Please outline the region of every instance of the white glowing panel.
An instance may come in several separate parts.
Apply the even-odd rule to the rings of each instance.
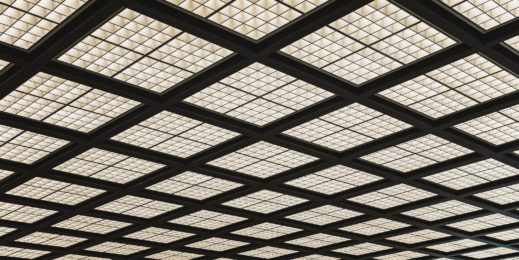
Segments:
[[[363,235],[367,236],[377,234],[379,234],[408,227],[410,225],[383,218],[378,218],[373,220],[372,220],[340,228],[340,230]]]
[[[114,254],[121,255],[129,255],[148,249],[149,247],[142,246],[136,245],[126,244],[114,242],[105,242],[100,244],[90,247],[85,250],[89,251],[93,251],[97,252]]]
[[[334,95],[329,92],[259,63],[255,63],[247,67],[187,98],[184,101],[198,106],[213,111],[257,125],[262,126],[272,122],[330,97]]]
[[[495,227],[516,223],[518,220],[512,217],[496,213],[494,214],[488,215],[481,217],[466,220],[453,223],[447,226],[451,227],[468,232],[472,232],[477,231],[484,230]]]
[[[494,145],[499,145],[513,141],[519,138],[519,104],[484,116],[479,117],[463,123],[456,125],[455,128],[477,137],[485,141]]]
[[[386,209],[394,207],[412,202],[421,200],[435,196],[435,194],[421,189],[415,188],[411,186],[404,184],[400,184],[393,186],[376,191],[375,191],[349,199],[349,200],[360,204],[382,209]]]
[[[162,112],[136,125],[111,138],[118,141],[168,154],[185,158],[205,150],[235,137],[239,135],[237,133],[196,120],[166,111]]]
[[[285,218],[299,221],[321,226],[343,220],[348,219],[362,215],[362,213],[334,206],[329,205],[325,205],[320,207],[290,215]]]
[[[231,52],[211,43],[129,9],[125,9],[63,54],[58,60],[107,76],[156,92],[161,93],[174,87],[179,83],[225,57],[231,54]]]
[[[428,256],[426,254],[410,251],[403,251],[401,252],[395,253],[381,256],[375,257],[375,259],[384,260],[406,260],[418,258]]]
[[[262,239],[271,239],[301,231],[301,229],[285,226],[267,222],[242,229],[232,232],[234,234],[250,237]]]
[[[429,181],[445,186],[452,189],[459,190],[498,180],[513,176],[519,174],[519,170],[493,159],[489,159],[477,162],[467,165],[441,172],[424,178]]]
[[[471,150],[458,145],[433,135],[428,135],[381,150],[361,157],[361,159],[385,166],[406,173],[421,168],[461,156],[470,153]]]
[[[445,4],[456,11],[467,19],[483,29],[488,30],[519,17],[519,6],[515,0],[440,0]]]
[[[203,210],[195,212],[169,221],[169,222],[182,225],[213,230],[217,229],[236,223],[246,220],[246,218],[236,216],[217,212],[213,211]]]
[[[241,255],[260,258],[265,259],[270,259],[296,253],[297,251],[287,249],[268,246],[264,246],[266,247],[263,247],[239,253]]]
[[[410,125],[372,109],[356,103],[350,105],[285,131],[284,134],[338,151],[343,151],[403,130],[410,127]]]
[[[28,49],[41,39],[70,16],[86,2],[86,0],[53,0],[45,1],[23,0],[4,0],[0,2],[0,41],[9,44],[25,49]]]
[[[39,177],[36,177],[8,191],[7,194],[23,197],[40,200],[69,205],[75,205],[92,198],[105,192],[104,190],[58,181]]]
[[[292,180],[285,183],[285,184],[304,189],[329,195],[344,191],[371,183],[382,179],[380,177],[342,165],[338,165]]]
[[[136,217],[147,218],[151,218],[171,211],[181,207],[181,206],[176,204],[160,201],[127,195],[127,196],[121,198],[108,203],[98,207],[96,209],[109,212],[127,215]]]
[[[420,208],[404,212],[402,214],[416,218],[428,221],[434,221],[447,218],[456,216],[480,210],[480,208],[455,200],[450,200],[452,201],[443,202]]]
[[[351,255],[358,256],[390,249],[392,248],[386,246],[365,242],[367,243],[358,244],[351,246],[345,247],[338,249],[332,251],[343,253]]]
[[[242,186],[242,184],[237,183],[193,172],[185,172],[148,187],[147,189],[165,193],[190,198],[200,200],[206,199],[224,192],[229,191]]]
[[[165,166],[165,165],[160,164],[132,157],[96,148],[93,148],[55,167],[54,169],[61,171],[89,177],[123,184],[151,173]]]
[[[510,38],[511,39],[505,41],[505,43],[517,51],[519,51],[519,36],[514,36],[516,37]]]
[[[45,255],[50,253],[50,251],[37,250],[20,248],[16,247],[6,246],[0,246],[0,256],[28,259],[34,259]]]
[[[384,0],[376,0],[368,4],[282,49],[283,52],[358,85],[394,70],[402,66],[441,50],[455,43],[455,41],[439,31],[393,4]]]
[[[317,254],[313,254],[311,255],[304,256],[302,257],[294,258],[294,260],[339,260],[339,258],[327,256]]]
[[[39,232],[35,232],[33,233],[18,239],[15,241],[33,244],[44,245],[59,247],[69,247],[76,244],[87,240],[84,238],[61,235],[49,233]]]
[[[153,227],[151,227],[127,235],[124,237],[138,240],[142,240],[155,242],[160,243],[169,243],[185,238],[195,235],[190,233],[173,230],[166,229]]]
[[[519,251],[513,249],[501,247],[496,247],[498,248],[487,249],[469,253],[463,254],[463,256],[471,257],[474,258],[479,259],[483,259],[493,257],[497,257],[509,254],[513,254],[518,252]],[[514,258],[509,258],[512,259]]]
[[[75,254],[68,254],[61,257],[55,259],[58,260],[109,260],[108,258],[96,257],[87,256]]]
[[[35,133],[15,128],[0,125],[0,158],[29,164],[33,163],[59,149],[70,142],[63,140]]]
[[[261,178],[265,178],[298,167],[316,160],[317,158],[273,144],[261,141],[209,162],[210,165],[216,166]]]
[[[481,242],[469,239],[461,239],[463,240],[458,240],[451,242],[444,243],[432,246],[426,247],[428,248],[439,251],[444,252],[449,252],[461,250],[474,247],[486,245],[486,244]]]
[[[56,211],[45,209],[28,206],[26,206],[4,202],[0,202],[0,219],[19,222],[28,223],[34,223],[49,216],[53,215]]]
[[[84,132],[89,132],[111,121],[139,104],[138,102],[77,83],[44,73],[38,73],[5,97],[0,102],[0,110],[17,115]]]
[[[519,90],[519,80],[517,77],[478,54],[474,54],[454,62],[383,91],[378,94],[393,101],[433,118],[438,118],[511,93]]]
[[[418,231],[405,234],[389,237],[388,240],[396,241],[401,243],[410,244],[414,244],[432,240],[448,237],[449,235],[447,234],[431,230],[422,230]]]
[[[166,0],[169,2],[230,29],[236,32],[253,39],[258,40],[299,17],[305,13],[326,2],[328,0],[312,0],[314,1],[300,0],[296,1],[290,0],[283,0],[279,1],[271,0],[260,1],[248,0],[226,0],[204,1],[180,0]]]
[[[308,200],[280,193],[267,190],[262,190],[242,197],[240,197],[227,202],[223,203],[223,205],[242,209],[255,212],[266,214],[273,212],[292,206],[300,204]]]
[[[519,229],[515,228],[517,229],[511,229],[499,232],[488,234],[485,236],[490,237],[498,240],[505,241],[509,241],[519,239]]]
[[[193,253],[181,252],[179,251],[167,250],[162,252],[150,255],[146,257],[147,259],[164,260],[189,260],[198,258],[202,256],[203,255]]]
[[[107,234],[109,233],[131,225],[132,224],[119,221],[97,218],[88,216],[78,215],[53,225],[53,227],[94,233],[101,234]]]
[[[246,245],[249,243],[244,242],[226,239],[214,237],[212,238],[211,238],[200,241],[187,245],[189,247],[203,249],[207,250],[221,252]]]
[[[350,239],[346,238],[340,237],[322,233],[317,233],[319,234],[316,234],[288,241],[285,243],[292,244],[307,247],[314,248],[318,248],[347,241]]]
[[[519,184],[514,184],[516,185],[512,185],[504,187],[483,192],[476,194],[475,195],[475,196],[492,202],[500,205],[504,205],[512,203],[519,201]]]

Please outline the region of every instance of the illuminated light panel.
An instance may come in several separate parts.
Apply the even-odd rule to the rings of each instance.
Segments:
[[[519,184],[514,184],[516,185],[512,185],[504,187],[483,192],[476,194],[475,195],[475,196],[492,202],[497,204],[504,205],[512,203],[519,201]]]
[[[328,0],[318,0],[314,1],[300,0],[299,1],[287,0],[278,1],[272,0],[259,1],[249,0],[227,0],[205,1],[181,0],[166,0],[169,2],[230,29],[238,33],[253,39],[258,40],[297,18],[303,14],[326,2]]]
[[[160,243],[169,243],[195,235],[190,233],[167,229],[151,227],[127,235],[124,237],[133,239],[149,241]]]
[[[519,17],[519,5],[513,0],[481,0],[483,1],[475,0],[440,0],[445,4],[478,26],[483,29],[488,30]]]
[[[519,138],[519,105],[517,105],[475,119],[456,125],[455,128],[477,137],[485,141],[494,145],[499,145],[513,141]]]
[[[349,200],[360,204],[382,209],[387,209],[412,202],[421,200],[435,196],[435,194],[421,189],[415,188],[411,186],[404,184],[397,185],[375,191],[348,199]]]
[[[334,206],[328,205],[323,206],[319,207],[313,209],[301,212],[291,215],[287,216],[286,218],[299,221],[321,226],[343,220],[348,219],[362,215],[362,213]]]
[[[180,205],[154,200],[127,195],[127,196],[118,199],[98,207],[96,209],[109,212],[132,216],[136,217],[147,218],[151,218],[182,207]]]
[[[21,242],[28,243],[32,244],[45,245],[60,247],[69,247],[76,244],[87,240],[88,239],[78,237],[68,236],[49,233],[39,232],[35,232],[31,234],[18,239],[15,241]]]
[[[444,243],[432,246],[427,247],[427,248],[443,252],[450,252],[471,248],[486,245],[486,244],[481,242],[469,239],[461,239],[463,240],[458,240],[451,242]]]
[[[231,200],[222,204],[223,205],[242,209],[255,212],[266,214],[273,212],[292,206],[305,202],[308,200],[300,198],[280,193],[267,190],[262,190],[248,195]]]
[[[16,230],[15,228],[4,227],[0,227],[0,237],[1,237]]]
[[[484,230],[495,227],[511,224],[518,222],[518,220],[514,218],[506,216],[501,214],[497,213],[481,217],[470,219],[449,224],[447,226],[468,232],[472,232],[477,231]]]
[[[468,253],[463,254],[463,256],[465,256],[474,258],[479,259],[483,259],[493,257],[497,257],[509,254],[517,253],[518,251],[513,249],[501,247],[496,247],[498,248],[494,248]]]
[[[25,49],[29,49],[31,47],[70,16],[86,2],[85,0],[57,0],[43,1],[17,0],[15,1],[9,0],[0,2],[0,41],[9,44]]]
[[[395,5],[385,0],[377,0],[368,4],[282,49],[283,52],[358,85],[419,59],[427,56],[454,44],[455,41],[426,23],[421,21]]]
[[[0,158],[29,164],[33,163],[55,151],[69,143],[68,141],[63,140],[15,128],[0,125]]]
[[[107,234],[109,233],[131,225],[130,223],[126,223],[124,222],[87,216],[78,215],[53,225],[53,227],[94,233],[101,234]]]
[[[8,66],[9,66],[10,63],[6,61],[0,59],[0,72],[5,68]]]
[[[185,172],[158,183],[147,187],[147,189],[169,194],[200,200],[206,199],[222,193],[243,186],[241,184],[193,172]]]
[[[94,257],[81,255],[75,254],[68,254],[62,257],[56,258],[56,260],[109,260],[108,258]]]
[[[258,63],[255,63],[247,67],[187,98],[184,101],[198,106],[213,111],[257,125],[262,126],[331,97],[333,94],[322,89],[292,77],[281,72]]]
[[[10,176],[10,175],[14,173],[14,172],[6,170],[0,169],[0,181],[1,181],[6,178]]]
[[[178,224],[186,226],[202,228],[212,230],[218,229],[226,226],[246,220],[246,218],[236,216],[217,212],[205,210],[201,210],[169,221],[171,223]]]
[[[44,73],[38,73],[5,97],[0,102],[0,110],[9,113],[84,132],[89,132],[107,123],[141,103],[129,99],[86,86],[81,84]]]
[[[125,9],[62,55],[58,60],[107,76],[112,77],[155,92],[161,93],[174,87],[187,78],[231,54],[231,52],[218,46],[131,10]]]
[[[340,228],[340,230],[363,235],[368,236],[376,234],[386,233],[387,232],[404,228],[409,227],[410,225],[383,218],[378,218],[373,220],[372,220]]]
[[[375,257],[375,259],[384,260],[406,260],[418,258],[428,256],[426,254],[410,251],[403,251],[401,252],[395,253],[381,256]]]
[[[268,246],[267,246],[259,248],[240,253],[238,254],[247,256],[260,258],[265,259],[270,259],[287,255],[292,254],[298,252],[291,250],[287,249]]]
[[[505,43],[517,51],[519,51],[519,36],[514,36],[516,37],[510,38],[511,39],[505,41]]]
[[[234,234],[262,239],[271,239],[301,231],[301,229],[270,223],[263,223],[249,227],[232,232]]]
[[[417,111],[432,118],[438,118],[511,93],[519,90],[519,80],[517,77],[478,54],[474,54],[454,62],[383,91],[378,94],[395,102]]]
[[[431,230],[421,230],[419,231],[413,232],[405,234],[395,236],[387,238],[389,240],[396,241],[401,243],[410,244],[414,244],[437,239],[448,237],[449,235],[447,234]]]
[[[359,104],[355,103],[290,129],[283,133],[327,148],[339,151],[343,151],[371,141],[400,131],[410,127],[410,125],[372,109]]]
[[[515,228],[517,229],[512,229],[499,232],[497,232],[485,235],[485,236],[493,238],[498,240],[505,241],[510,241],[514,240],[519,239],[519,229]]]
[[[294,258],[294,260],[339,260],[339,258],[327,256],[317,254],[313,254],[311,255],[304,256],[302,257]]]
[[[347,238],[340,237],[326,234],[322,233],[317,233],[319,234],[316,234],[288,241],[285,243],[292,244],[307,247],[314,248],[318,248],[343,242],[348,241],[350,240]]]
[[[50,253],[50,251],[46,251],[29,249],[7,246],[0,246],[0,256],[29,259],[34,259],[45,255]]]
[[[45,209],[28,206],[19,205],[5,202],[0,202],[0,219],[11,221],[14,221],[26,223],[34,223],[51,215],[57,212],[56,211]]]
[[[85,250],[89,251],[93,251],[97,252],[114,254],[121,255],[129,255],[148,249],[149,247],[119,243],[115,242],[105,242],[100,244],[90,247]]]
[[[118,141],[168,154],[185,158],[205,150],[216,145],[238,136],[237,133],[196,120],[166,111],[162,112],[140,123],[111,138]]]
[[[412,210],[404,212],[402,214],[416,218],[428,221],[434,221],[464,214],[476,211],[482,209],[456,200],[452,200],[450,201],[444,202]]]
[[[104,190],[58,181],[39,177],[36,177],[8,191],[7,194],[23,197],[40,200],[69,205],[75,205],[101,194],[105,192]]]
[[[113,182],[123,184],[153,172],[165,166],[165,165],[160,164],[132,157],[96,148],[93,148],[69,160],[54,168],[56,170]]]
[[[329,195],[344,191],[371,183],[382,179],[380,177],[342,165],[338,165],[292,180],[285,183],[285,184],[304,189]]]
[[[165,260],[188,260],[195,259],[201,257],[202,257],[202,255],[193,253],[181,252],[179,251],[167,250],[162,252],[147,256],[146,258],[148,259]]]
[[[459,190],[498,180],[513,176],[519,174],[519,170],[493,159],[489,159],[441,172],[424,178],[424,179],[452,189]]]
[[[422,137],[405,142],[361,157],[361,159],[385,166],[405,173],[454,158],[470,153],[470,150],[441,138],[433,135],[427,135]]]
[[[221,252],[246,245],[249,243],[244,242],[226,239],[214,237],[212,238],[211,238],[200,241],[187,245],[187,247],[196,248],[207,250]]]
[[[392,248],[385,246],[371,243],[367,243],[358,244],[351,246],[349,246],[334,250],[333,251],[346,254],[358,256],[390,249]]]
[[[298,167],[316,160],[317,158],[273,144],[262,141],[259,142],[209,162],[209,164],[215,166],[231,170],[261,178],[265,178]]]

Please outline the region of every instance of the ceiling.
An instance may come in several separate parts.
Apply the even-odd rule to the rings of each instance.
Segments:
[[[366,1],[282,0],[0,0],[0,258],[5,259],[369,259],[519,259],[519,14],[519,0]]]

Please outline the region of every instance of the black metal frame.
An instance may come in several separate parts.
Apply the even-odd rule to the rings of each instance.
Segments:
[[[514,20],[487,32],[481,32],[468,22],[434,1],[416,1],[394,0],[396,4],[427,21],[458,40],[458,44],[356,87],[341,79],[330,75],[276,51],[371,1],[334,1],[308,14],[257,42],[240,36],[165,2],[145,0],[93,0],[76,15],[57,28],[39,44],[27,51],[0,43],[0,58],[13,63],[0,76],[0,97],[4,97],[39,71],[48,73],[141,102],[140,106],[89,134],[1,112],[0,123],[70,141],[69,145],[31,165],[0,159],[0,167],[16,173],[0,183],[0,201],[57,210],[57,214],[30,225],[0,219],[0,225],[18,229],[0,238],[0,244],[53,251],[40,259],[53,259],[71,253],[119,259],[141,259],[148,255],[168,249],[203,254],[202,260],[228,256],[237,259],[257,259],[237,254],[267,245],[295,250],[299,252],[278,259],[289,259],[314,253],[341,258],[368,259],[390,253],[409,250],[430,255],[423,258],[448,257],[455,259],[471,259],[460,254],[498,246],[519,249],[518,241],[503,242],[483,236],[488,233],[519,227],[515,224],[472,233],[461,232],[443,225],[495,212],[518,218],[517,204],[501,206],[472,197],[476,193],[519,183],[519,175],[459,191],[452,191],[419,178],[491,157],[519,169],[519,158],[511,153],[519,148],[519,141],[494,146],[455,130],[450,126],[519,103],[519,91],[435,120],[432,120],[375,95],[380,91],[477,52],[499,64],[519,76],[519,55],[502,45],[502,41],[519,34],[519,19]],[[124,7],[132,9],[231,50],[236,54],[180,83],[178,87],[161,95],[53,60],[59,55]],[[330,91],[336,96],[261,128],[181,102],[187,97],[256,61]],[[287,129],[347,105],[358,102],[413,125],[410,129],[362,145],[340,153],[279,134]],[[167,110],[238,132],[241,136],[186,159],[182,159],[111,140],[112,136],[163,110]],[[320,158],[315,162],[263,180],[204,164],[211,160],[261,140],[266,141]],[[470,149],[473,153],[404,174],[358,159],[364,155],[428,134],[433,134]],[[116,184],[57,171],[52,168],[93,147],[166,164],[165,168],[124,185]],[[329,196],[287,186],[284,182],[338,164],[342,164],[383,177],[381,181]],[[200,202],[186,198],[150,191],[143,188],[187,170],[194,170],[204,174],[242,183],[243,187]],[[74,206],[70,206],[9,195],[5,192],[36,176],[104,189],[106,193]],[[386,210],[380,210],[344,200],[399,183],[403,183],[439,194],[435,197]],[[219,205],[225,201],[262,189],[267,189],[307,199],[308,202],[263,216],[243,210]],[[125,195],[131,195],[180,204],[184,207],[149,220],[99,211],[94,208]],[[429,223],[399,214],[405,211],[453,199],[481,207],[479,211]],[[358,217],[322,226],[316,226],[285,219],[287,215],[322,205],[333,205],[365,213]],[[173,224],[167,221],[200,210],[205,209],[245,217],[249,220],[212,231]],[[101,235],[52,227],[56,223],[78,214],[128,222],[132,225],[105,235]],[[366,221],[381,217],[407,223],[412,227],[367,237],[339,230],[343,226]],[[302,229],[302,231],[266,241],[237,235],[230,232],[266,221]],[[36,231],[43,231],[89,238],[85,241],[66,249],[18,242],[14,240]],[[122,236],[152,226],[190,232],[198,235],[166,244],[130,239]],[[147,246],[151,248],[126,257],[83,250],[88,247],[106,241],[113,241]],[[247,242],[251,244],[221,253],[186,247],[190,243],[214,236]],[[385,238],[418,230],[426,228],[447,233],[453,237],[409,245],[390,241]],[[312,249],[283,242],[316,233],[323,233],[346,237],[352,240],[316,249]],[[358,257],[330,251],[349,245],[373,241],[394,248]],[[444,253],[425,248],[431,245],[455,240],[461,238],[471,238],[489,245],[448,253]]]

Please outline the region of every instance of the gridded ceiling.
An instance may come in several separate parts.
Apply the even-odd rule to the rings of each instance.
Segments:
[[[15,0],[0,0],[0,259],[296,259],[313,260],[346,259],[519,259],[519,0],[436,0],[432,1],[379,0]]]

